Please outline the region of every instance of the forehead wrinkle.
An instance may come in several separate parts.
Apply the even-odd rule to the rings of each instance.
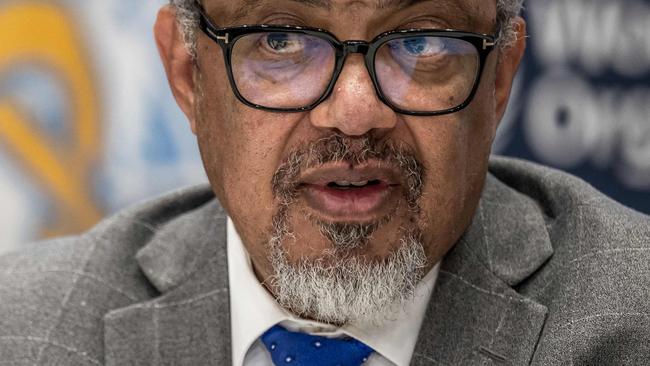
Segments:
[[[243,0],[242,5],[237,8],[232,15],[230,21],[235,22],[239,22],[251,12],[271,2],[275,2],[276,1],[262,0]],[[289,0],[292,2],[299,3],[305,5],[316,7],[323,8],[327,10],[331,10],[332,6],[330,0]]]
[[[392,9],[400,10],[423,3],[434,2],[436,7],[443,10],[445,13],[457,15],[464,24],[473,26],[476,22],[475,16],[470,11],[466,2],[457,0],[375,0],[375,8],[379,10]],[[276,2],[278,0],[243,0],[242,5],[237,8],[231,17],[230,21],[235,23],[239,22],[253,11],[265,5]],[[334,0],[285,0],[287,1],[318,8],[322,8],[326,10],[332,10]]]
[[[409,7],[417,4],[422,2],[426,2],[430,0],[378,0],[377,5],[377,9],[399,8],[400,9]]]
[[[242,19],[250,12],[258,8],[262,5],[262,1],[258,0],[244,0],[242,5],[235,10],[231,16],[230,22],[238,23]]]
[[[458,16],[464,20],[469,20],[471,17],[471,13],[467,3],[463,1],[453,0],[378,0],[378,9],[387,9],[392,8],[403,9],[420,4],[435,2],[435,6],[440,9],[443,9],[446,13],[453,14],[458,14]]]
[[[434,0],[377,0],[375,3],[377,9],[381,9],[396,8],[400,9],[409,7],[421,3],[433,1]],[[310,6],[323,8],[328,10],[332,10],[332,0],[287,0],[297,3]],[[243,0],[242,6],[238,9],[237,13],[244,13],[259,7],[269,0]],[[450,5],[449,1],[436,1],[443,7],[449,7],[454,4],[458,8],[462,8],[462,10],[466,10],[464,4],[458,4],[458,1],[454,1]]]
[[[416,5],[430,3],[435,3],[435,7],[446,14],[452,15],[458,19],[462,25],[464,25],[470,28],[470,30],[480,23],[477,18],[479,15],[472,12],[470,7],[467,1],[457,0],[378,0],[378,9],[395,9],[402,10]]]
[[[243,2],[232,15],[233,20],[237,20],[245,17],[250,12],[256,9],[261,7],[267,3],[274,2],[267,0],[243,0]],[[320,8],[324,8],[328,10],[332,8],[332,4],[330,0],[288,0],[297,3],[312,6]]]

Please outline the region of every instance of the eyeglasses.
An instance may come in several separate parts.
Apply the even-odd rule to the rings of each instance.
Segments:
[[[205,13],[201,12],[199,25],[201,30],[222,48],[232,90],[241,102],[253,108],[279,112],[299,112],[312,110],[330,96],[349,54],[358,53],[365,55],[365,64],[380,100],[398,113],[419,116],[433,116],[457,112],[470,104],[478,88],[486,59],[495,46],[495,36],[451,30],[435,30],[419,29],[399,30],[383,33],[370,42],[352,40],[342,42],[326,30],[314,28],[292,26],[250,25],[222,28],[215,26]]]

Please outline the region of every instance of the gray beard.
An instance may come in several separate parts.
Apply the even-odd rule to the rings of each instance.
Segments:
[[[419,202],[422,192],[424,169],[412,153],[400,144],[381,143],[369,136],[357,140],[338,135],[333,135],[310,144],[290,155],[277,171],[272,182],[273,190],[279,203],[279,208],[273,218],[272,232],[268,241],[269,259],[274,272],[269,280],[279,304],[297,315],[336,325],[369,323],[380,324],[393,313],[393,306],[413,297],[415,288],[423,276],[427,261],[422,241],[422,229],[416,224],[420,211]],[[399,169],[406,180],[403,203],[412,217],[408,221],[408,227],[401,227],[398,241],[388,245],[395,250],[385,258],[375,259],[353,252],[368,246],[377,230],[392,220],[394,212],[372,223],[358,224],[325,222],[306,216],[309,221],[319,229],[320,235],[331,243],[331,248],[316,258],[303,258],[293,263],[289,261],[284,241],[296,238],[289,224],[288,213],[297,199],[299,186],[298,177],[302,169],[332,161],[346,161],[352,164],[364,162],[371,159],[376,159]],[[300,244],[308,247],[308,242]]]
[[[323,234],[327,238],[335,237],[337,242],[344,245],[328,251],[322,256],[315,259],[302,259],[296,263],[291,263],[282,243],[285,238],[292,236],[285,225],[277,226],[276,231],[269,242],[270,260],[274,273],[271,281],[277,301],[285,308],[300,316],[335,325],[354,324],[380,324],[389,318],[399,304],[412,298],[416,287],[422,277],[427,260],[419,234],[415,231],[404,232],[395,251],[381,260],[374,260],[350,254],[350,249],[360,247],[366,244],[370,238],[366,237],[368,230],[364,225],[336,224],[347,227],[337,233]],[[321,227],[321,232],[333,229],[332,227]]]

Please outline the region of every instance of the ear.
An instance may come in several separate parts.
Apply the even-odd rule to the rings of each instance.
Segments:
[[[498,122],[502,119],[508,104],[513,82],[526,48],[526,40],[527,36],[526,29],[526,21],[522,18],[518,16],[515,20],[516,39],[513,44],[504,48],[499,51],[496,74],[495,85],[495,96],[496,106],[495,114]]]
[[[195,99],[194,76],[194,61],[192,57],[185,46],[183,35],[177,24],[176,11],[171,6],[167,5],[160,9],[154,27],[154,35],[157,46],[174,98],[181,109],[188,119],[193,133],[196,133]]]

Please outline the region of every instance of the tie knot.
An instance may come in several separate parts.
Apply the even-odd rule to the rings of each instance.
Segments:
[[[276,325],[263,334],[261,339],[271,355],[274,365],[279,366],[358,366],[364,363],[373,351],[370,347],[355,339],[351,338],[334,339],[290,331],[280,326]]]

